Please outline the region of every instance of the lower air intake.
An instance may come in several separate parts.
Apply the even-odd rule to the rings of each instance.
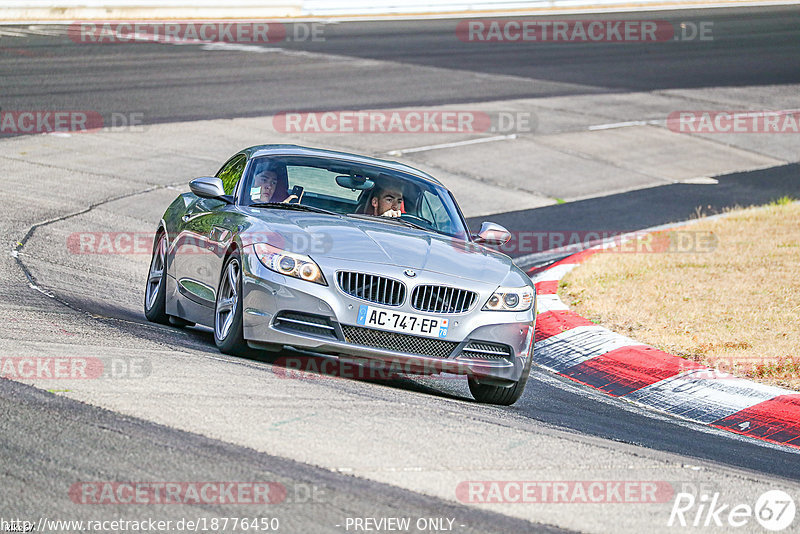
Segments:
[[[459,358],[473,359],[478,360],[507,360],[511,358],[512,354],[508,346],[499,344],[484,342],[472,341],[461,351]]]
[[[273,325],[276,329],[306,335],[310,335],[332,339],[337,339],[336,331],[328,318],[299,312],[284,311],[279,313],[275,319]]]
[[[441,358],[448,358],[459,344],[454,342],[405,334],[396,333],[367,328],[346,325],[342,325],[346,341],[352,344],[418,355]]]

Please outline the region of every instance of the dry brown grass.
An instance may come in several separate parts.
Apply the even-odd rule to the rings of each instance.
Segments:
[[[800,389],[800,262],[800,204],[782,199],[764,208],[735,210],[727,217],[715,220],[704,220],[668,235],[673,245],[680,233],[717,237],[713,252],[597,253],[560,283],[559,295],[576,312],[613,330],[660,349],[734,374],[774,385]]]

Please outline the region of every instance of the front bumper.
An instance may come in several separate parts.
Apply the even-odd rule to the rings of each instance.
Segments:
[[[445,340],[384,331],[356,325],[360,304],[379,306],[346,294],[337,287],[333,268],[320,265],[327,281],[327,286],[287,277],[266,269],[252,253],[243,254],[243,318],[244,338],[255,348],[282,345],[358,360],[379,361],[395,367],[400,364],[404,370],[426,374],[443,372],[473,376],[480,382],[504,386],[511,385],[521,377],[527,361],[532,356],[535,319],[535,303],[531,310],[524,312],[481,311],[482,306],[497,286],[464,281],[460,285],[479,292],[477,304],[470,311],[460,314],[428,314],[412,308],[408,303],[394,309],[414,314],[448,318],[451,323]],[[374,273],[403,280],[402,269],[375,265]],[[338,261],[335,269],[370,271],[363,262]],[[413,283],[441,283],[441,275],[423,273]]]

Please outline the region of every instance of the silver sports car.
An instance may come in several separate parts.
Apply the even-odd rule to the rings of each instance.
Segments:
[[[158,224],[145,294],[145,314],[149,321],[180,326],[199,324],[213,328],[216,345],[224,353],[238,354],[254,349],[279,352],[286,346],[366,364],[399,364],[419,372],[467,375],[470,391],[479,402],[510,405],[521,396],[528,378],[533,351],[537,293],[529,277],[506,256],[485,246],[505,243],[511,235],[501,226],[484,222],[478,235],[472,235],[451,193],[432,176],[402,164],[344,153],[286,145],[265,145],[245,149],[228,160],[214,177],[197,178],[189,183],[191,191],[177,197]]]

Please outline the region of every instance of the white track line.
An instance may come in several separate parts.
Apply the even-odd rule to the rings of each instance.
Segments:
[[[517,134],[509,134],[511,135],[506,135],[475,139],[441,144],[394,150],[388,152],[385,154],[392,156],[400,156],[409,153],[414,153],[440,149],[456,147],[497,141],[512,140],[517,138]]]
[[[635,121],[629,121],[588,126],[590,127],[586,128],[590,131],[606,130],[620,128],[636,126],[657,125],[661,125],[665,124],[665,120],[637,120]]]

